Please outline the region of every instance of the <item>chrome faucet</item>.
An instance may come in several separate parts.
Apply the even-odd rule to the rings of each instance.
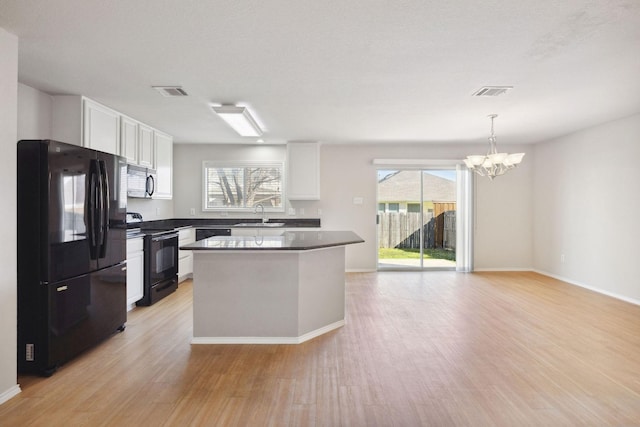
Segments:
[[[265,217],[265,209],[263,205],[263,204],[260,203],[256,205],[255,208],[254,212],[257,213],[258,213],[259,208],[261,209],[261,213],[262,221],[263,224],[267,222],[267,220]]]

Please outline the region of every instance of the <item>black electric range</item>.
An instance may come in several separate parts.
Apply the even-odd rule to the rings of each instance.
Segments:
[[[144,297],[135,304],[142,306],[147,306],[151,305],[172,293],[178,288],[178,232],[174,230],[158,229],[141,229],[139,233],[143,234],[144,260]]]
[[[142,215],[135,213],[127,213],[127,238],[143,237],[144,261],[144,297],[135,303],[139,306],[149,306],[174,292],[178,286],[178,233],[175,229],[159,228],[149,228],[139,227],[139,223],[142,222]]]

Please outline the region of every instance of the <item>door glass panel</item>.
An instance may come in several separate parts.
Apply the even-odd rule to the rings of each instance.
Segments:
[[[175,248],[172,246],[166,246],[156,251],[155,270],[156,273],[162,273],[167,270],[172,269],[175,265],[175,261],[174,256]]]
[[[151,284],[165,280],[174,278],[177,270],[178,238],[176,235],[175,237],[163,239],[151,239],[150,248],[150,257],[151,265],[150,274],[151,272],[150,281]]]
[[[52,142],[48,148],[48,199],[47,203],[48,229],[49,235],[46,249],[48,250],[47,266],[48,274],[47,281],[53,282],[83,274],[95,269],[97,264],[90,259],[90,245],[88,237],[88,212],[89,198],[87,191],[89,182],[91,160],[95,155],[93,151],[80,147]]]
[[[377,194],[379,207],[386,205],[387,209],[378,209],[378,269],[455,269],[456,233],[456,169],[443,169],[441,170],[378,170],[378,189]]]
[[[85,211],[85,175],[62,174],[62,179],[63,189],[62,193],[64,214],[63,217],[63,241],[67,242],[86,238]]]

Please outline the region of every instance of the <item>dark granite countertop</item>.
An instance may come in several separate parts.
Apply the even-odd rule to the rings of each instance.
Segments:
[[[364,243],[363,239],[352,231],[283,231],[282,235],[274,236],[216,236],[201,240],[191,244],[179,247],[183,250],[206,251],[237,250],[308,250],[353,244],[360,243]]]
[[[257,225],[261,222],[260,218],[251,217],[253,218],[182,218],[159,220],[136,222],[127,224],[127,228],[156,229],[177,229],[190,227],[199,228],[234,228],[237,224],[256,223]],[[270,218],[268,222],[275,223],[283,223],[284,225],[278,228],[320,228],[320,218]],[[245,226],[242,228],[251,228]]]

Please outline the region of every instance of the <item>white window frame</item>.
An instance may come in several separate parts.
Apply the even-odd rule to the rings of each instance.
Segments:
[[[457,193],[456,208],[457,221],[456,265],[456,272],[469,272],[474,271],[474,232],[475,210],[475,175],[459,160],[406,159],[374,159],[372,163],[382,169],[388,170],[405,169],[413,168],[422,170],[450,168],[456,170]]]
[[[202,162],[202,190],[201,194],[202,200],[202,208],[204,212],[219,212],[223,211],[230,212],[254,212],[256,206],[233,207],[227,206],[213,207],[209,207],[207,203],[207,168],[254,168],[258,167],[273,168],[280,168],[280,186],[281,206],[277,207],[264,206],[266,212],[285,212],[286,197],[285,190],[285,177],[286,172],[284,162],[278,161],[212,161],[206,160]]]

